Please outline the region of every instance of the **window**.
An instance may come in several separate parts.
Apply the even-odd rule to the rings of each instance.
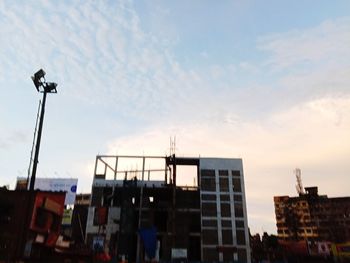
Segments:
[[[231,244],[233,243],[232,232],[232,230],[222,230],[222,241],[224,245]]]
[[[218,242],[218,235],[217,230],[211,229],[203,229],[202,232],[202,236],[203,244],[207,244],[205,245],[212,244],[217,244]]]
[[[211,177],[215,177],[215,170],[202,169],[201,172],[201,177],[205,177],[206,176]]]
[[[233,190],[236,192],[241,192],[241,183],[240,178],[233,178]]]
[[[215,178],[201,178],[201,190],[206,191],[216,191],[216,189]]]
[[[240,220],[236,220],[235,224],[236,222],[236,228],[244,228],[244,221]]]
[[[245,234],[244,230],[236,230],[237,244],[240,245],[245,245],[246,243]]]
[[[235,211],[235,216],[238,217],[242,217],[244,216],[243,212],[243,208],[242,204],[236,203],[235,204],[235,209],[234,207]]]
[[[230,195],[220,195],[220,201],[230,201]]]
[[[225,203],[221,203],[221,216],[224,217],[230,217],[231,215],[230,204]]]
[[[228,171],[226,170],[219,170],[219,176],[228,176]]]
[[[223,192],[228,192],[229,190],[229,185],[228,178],[220,178],[219,181],[220,187],[220,191]]]
[[[203,227],[217,227],[217,221],[215,220],[203,220],[202,223]]]
[[[222,220],[221,222],[221,226],[224,227],[231,227],[231,225],[232,225],[230,220]]]
[[[234,197],[234,201],[242,201],[242,195],[236,195],[235,193]]]
[[[232,176],[239,177],[240,177],[240,171],[238,170],[233,170],[232,172]]]
[[[202,215],[205,216],[212,216],[216,217],[217,215],[217,210],[216,203],[203,203],[202,206]]]
[[[214,194],[203,194],[202,196],[202,200],[208,200],[215,201],[216,199],[216,195]]]

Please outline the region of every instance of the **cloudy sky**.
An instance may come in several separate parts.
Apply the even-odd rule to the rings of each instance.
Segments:
[[[169,152],[169,137],[176,136],[177,154],[183,156],[236,157],[243,158],[250,228],[252,232],[276,232],[273,204],[273,195],[296,195],[294,168],[301,167],[304,186],[318,185],[319,192],[333,196],[349,196],[350,157],[350,1],[255,1],[251,0],[231,1],[131,1],[10,1],[0,0],[0,185],[14,185],[17,176],[27,176],[37,108],[41,95],[37,93],[30,78],[38,69],[45,68],[47,80],[58,82],[58,94],[48,96],[37,177],[79,177],[78,192],[90,192],[95,155],[100,154],[152,154],[163,155]]]

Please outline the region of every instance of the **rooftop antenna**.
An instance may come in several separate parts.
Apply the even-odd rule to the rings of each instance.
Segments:
[[[297,181],[296,188],[298,194],[301,195],[305,194],[304,189],[302,183],[301,174],[301,170],[300,168],[296,168],[294,171],[294,172],[296,176]]]
[[[170,137],[170,156],[175,155],[176,147],[176,136],[172,137]]]

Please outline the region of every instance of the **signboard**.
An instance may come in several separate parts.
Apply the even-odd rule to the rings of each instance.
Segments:
[[[62,225],[71,225],[72,218],[73,214],[73,210],[71,209],[65,209],[63,214],[62,221]]]
[[[65,205],[74,204],[75,202],[78,179],[55,178],[54,178],[36,178],[35,182],[34,189],[38,189],[44,191],[62,191],[66,192]]]
[[[332,249],[333,255],[340,257],[343,257],[350,258],[350,242],[345,242],[347,243],[342,243],[332,244]]]
[[[174,259],[186,259],[187,257],[187,249],[176,248],[172,248],[171,251],[171,258]]]
[[[94,251],[98,251],[103,250],[104,246],[104,236],[94,236],[93,239],[93,244],[92,242],[93,248]]]
[[[60,220],[63,214],[64,208],[65,192],[46,192],[40,191],[35,193],[35,197],[33,209],[32,216],[30,224],[30,229],[38,234],[42,234],[45,233],[45,238],[44,245],[49,247],[53,247],[56,243],[57,239],[59,236],[60,228],[61,224]]]

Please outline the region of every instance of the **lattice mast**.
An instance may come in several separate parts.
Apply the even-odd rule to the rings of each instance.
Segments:
[[[305,194],[304,189],[302,183],[301,173],[301,169],[300,168],[296,168],[294,171],[296,178],[297,182],[296,187],[297,193],[300,195]]]
[[[172,137],[170,137],[170,156],[175,155],[176,147],[176,136]]]

